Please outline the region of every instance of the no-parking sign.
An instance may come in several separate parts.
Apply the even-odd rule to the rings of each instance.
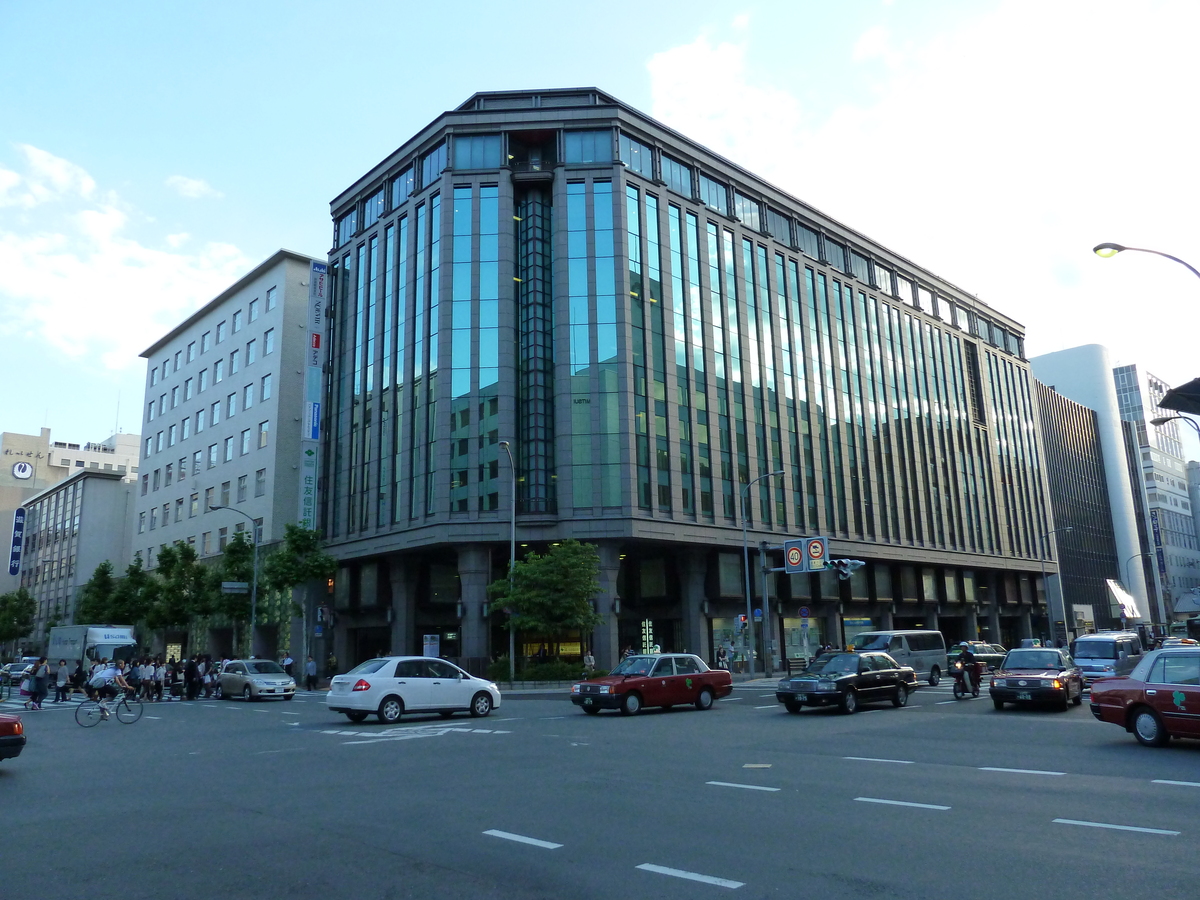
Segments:
[[[785,567],[785,572],[789,574],[801,574],[807,572],[820,571],[828,568],[827,539],[823,537],[811,537],[786,541],[784,545]]]

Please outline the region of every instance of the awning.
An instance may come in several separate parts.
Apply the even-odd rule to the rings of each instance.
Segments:
[[[1195,415],[1200,415],[1200,377],[1185,384],[1171,389],[1166,392],[1158,404],[1162,408]]]
[[[1106,578],[1106,584],[1111,595],[1120,606],[1123,618],[1130,619],[1142,619],[1142,614],[1138,609],[1136,599],[1123,588],[1116,580]]]
[[[1174,614],[1193,616],[1200,613],[1200,592],[1193,590],[1181,594],[1174,600]]]

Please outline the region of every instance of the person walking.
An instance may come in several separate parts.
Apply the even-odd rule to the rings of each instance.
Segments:
[[[338,662],[335,654],[331,651],[327,657],[325,665],[326,671],[325,673],[327,678],[331,678],[339,673],[337,671]]]
[[[54,703],[64,702],[68,699],[70,678],[70,672],[67,666],[65,659],[60,659],[56,673],[55,682],[56,690]]]
[[[280,663],[289,677],[293,677],[293,669],[294,661],[290,654],[288,651],[284,651]]]
[[[313,657],[308,655],[305,665],[305,689],[309,691],[315,691],[317,688],[317,665]]]
[[[30,699],[25,704],[27,709],[34,710],[41,710],[43,701],[48,692],[48,688],[50,677],[50,672],[46,657],[40,657],[38,661],[33,668],[30,678]]]
[[[727,670],[729,669],[729,662],[728,653],[724,645],[723,645],[718,648],[716,660],[718,669]]]
[[[202,682],[202,677],[199,668],[199,663],[198,656],[194,655],[188,659],[184,669],[184,686],[186,699],[190,701],[198,699]]]
[[[583,660],[585,676],[590,678],[593,674],[596,666],[595,659],[590,648],[585,650],[585,654]]]

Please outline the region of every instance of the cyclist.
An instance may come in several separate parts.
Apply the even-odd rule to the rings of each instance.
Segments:
[[[132,688],[125,676],[125,664],[123,660],[119,660],[114,663],[109,663],[107,667],[100,670],[90,680],[89,685],[94,691],[95,698],[99,700],[102,719],[109,719],[109,713],[108,700],[116,698],[120,691],[132,692]]]

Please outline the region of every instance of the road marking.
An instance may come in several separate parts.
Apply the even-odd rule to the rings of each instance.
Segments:
[[[1177,831],[1130,826],[1057,818],[1052,823],[1126,831],[1173,836],[1181,834]]]
[[[957,700],[951,700],[947,701],[939,701],[934,705],[943,705],[960,702]]]
[[[264,714],[270,714],[271,711],[267,710],[262,710],[254,709],[256,710],[252,710],[252,712]]]
[[[847,756],[842,759],[850,760],[902,764],[914,764],[915,761],[881,758],[870,758],[850,756]]]
[[[743,768],[771,768],[773,764],[743,764]]]
[[[732,783],[717,781],[710,781],[705,784],[716,786],[720,786],[770,792],[780,792],[780,788],[762,786],[737,783]]]
[[[757,706],[753,708],[757,710],[766,709],[774,709],[778,708],[779,704],[775,703],[768,706]]]
[[[1042,775],[1053,776],[1061,776],[1067,774],[1063,772],[999,767],[979,767],[980,771],[1000,772],[1020,774]]]
[[[773,694],[760,694],[759,696],[760,698],[767,697],[772,697],[776,696],[772,693]]]
[[[158,720],[162,718],[163,717],[153,716],[146,716],[143,718]]]
[[[862,797],[856,797],[854,801],[918,808],[936,810],[948,810],[952,808],[948,806],[918,803],[912,802]]]
[[[1162,784],[1178,786],[1200,787],[1200,782],[1193,782],[1169,780],[1159,780],[1157,779],[1150,782],[1156,784]]]
[[[733,697],[729,697],[721,698],[720,702],[735,701],[739,701],[745,699],[744,697]]]
[[[281,749],[261,751],[257,751],[256,755],[290,752],[303,752],[305,748],[284,748],[286,749]]]
[[[647,863],[636,866],[636,868],[642,870],[698,882],[734,889],[742,887],[744,883],[677,869]]]
[[[508,832],[493,829],[484,831],[483,834],[512,841],[526,844],[546,849],[557,849],[562,847],[562,844],[549,842]]]
[[[539,717],[543,720],[553,720],[562,719],[566,716],[552,716],[550,717]]]

